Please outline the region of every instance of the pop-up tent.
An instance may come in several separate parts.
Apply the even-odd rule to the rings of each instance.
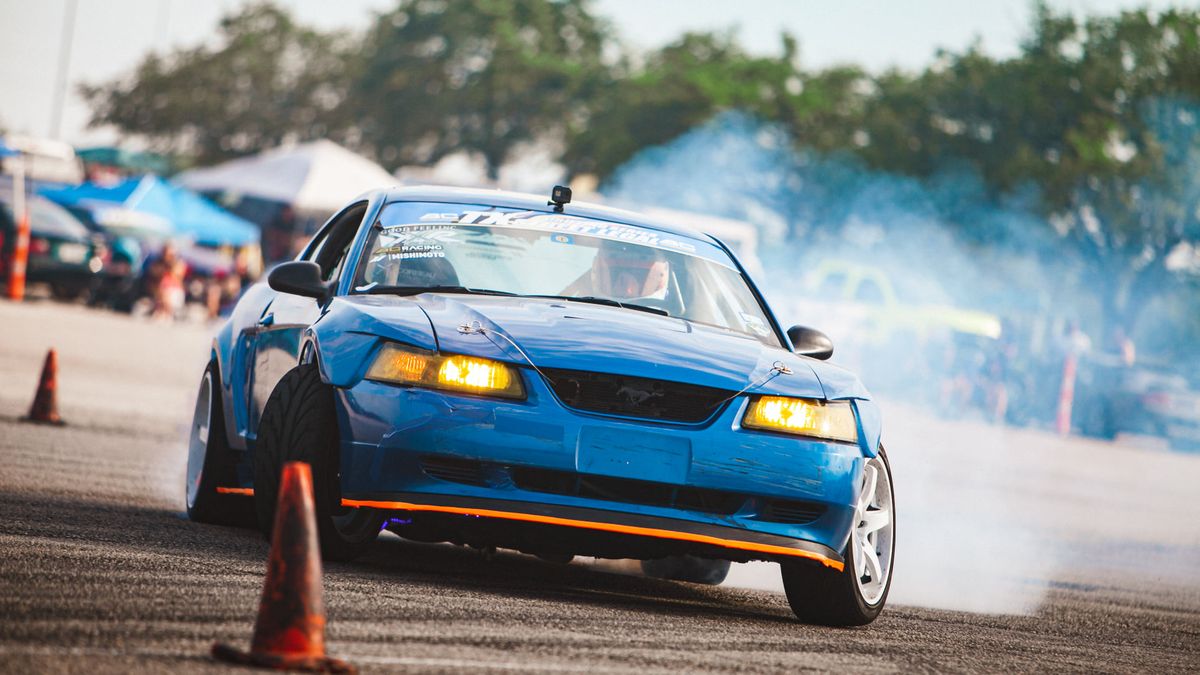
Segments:
[[[173,236],[189,238],[198,244],[212,246],[230,245],[239,247],[260,242],[260,232],[256,226],[224,210],[200,196],[155,176],[146,176],[139,178],[131,178],[111,186],[88,183],[66,188],[41,190],[44,196],[66,207],[86,209],[97,214],[96,222],[105,222],[104,211],[114,209],[141,214],[168,223]]]
[[[156,153],[135,151],[114,146],[96,146],[91,148],[77,149],[76,154],[85,165],[98,165],[102,167],[109,167],[127,175],[166,174],[171,170],[170,162],[167,157]]]
[[[276,148],[257,155],[234,160],[208,168],[189,170],[175,177],[179,183],[197,192],[245,195],[289,205],[295,211],[307,214],[331,215],[353,198],[366,191],[395,184],[396,180],[378,165],[328,140],[320,140],[289,147]]]

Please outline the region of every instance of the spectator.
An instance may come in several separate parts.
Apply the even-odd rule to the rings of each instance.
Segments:
[[[1074,319],[1069,319],[1066,324],[1064,331],[1058,342],[1059,351],[1065,356],[1072,356],[1077,359],[1091,351],[1092,347],[1092,342],[1089,336],[1080,329],[1078,322]]]
[[[1136,361],[1136,348],[1134,343],[1121,326],[1117,326],[1112,333],[1112,342],[1111,347],[1120,358],[1123,365],[1127,367],[1133,366]]]
[[[187,269],[186,264],[179,256],[176,248],[173,243],[167,242],[163,247],[158,257],[150,262],[147,272],[147,281],[154,303],[153,316],[160,318],[174,318],[182,311],[185,299],[184,284]]]

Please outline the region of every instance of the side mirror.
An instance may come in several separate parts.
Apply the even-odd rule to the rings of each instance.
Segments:
[[[323,280],[320,266],[312,261],[292,261],[278,265],[268,275],[268,285],[273,289],[279,292],[314,298],[320,301],[326,300],[331,292],[332,284]]]
[[[794,326],[787,330],[787,334],[792,343],[794,352],[799,355],[803,355],[822,360],[828,360],[833,355],[833,344],[829,337],[821,331],[803,326]]]

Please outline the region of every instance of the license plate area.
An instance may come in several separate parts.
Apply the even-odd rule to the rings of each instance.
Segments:
[[[87,255],[87,247],[79,244],[67,243],[63,243],[56,246],[55,255],[58,260],[67,263],[81,263]]]
[[[577,470],[584,473],[677,484],[686,483],[692,455],[690,439],[650,432],[587,426],[581,429],[578,440],[576,462]]]

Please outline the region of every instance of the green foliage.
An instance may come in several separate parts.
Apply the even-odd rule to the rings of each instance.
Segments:
[[[837,68],[808,75],[796,63],[797,42],[789,35],[782,35],[782,54],[777,57],[750,56],[738,45],[734,34],[691,33],[646,56],[641,67],[631,68],[627,61],[610,74],[603,98],[594,101],[585,124],[572,128],[562,159],[570,174],[588,172],[605,178],[643,148],[666,143],[723,111],[735,109],[750,112],[762,118],[785,122],[806,147],[827,151],[845,146],[854,133],[851,121],[861,108],[863,98],[854,88],[865,78],[861,71],[853,67]]]
[[[93,108],[92,125],[111,124],[123,132],[144,137],[158,150],[188,155],[197,163],[205,164],[273,147],[286,140],[307,140],[331,135],[341,123],[333,116],[345,94],[343,49],[338,35],[324,35],[295,24],[286,12],[269,4],[255,4],[221,21],[219,46],[179,50],[167,56],[149,55],[131,76],[103,84],[82,86],[81,93]]]
[[[399,0],[393,10],[379,14],[362,36],[322,34],[294,23],[286,11],[269,4],[252,5],[222,20],[219,44],[147,57],[128,78],[82,89],[93,108],[93,122],[145,137],[158,149],[189,155],[202,164],[294,141],[327,136],[356,148],[387,165],[426,164],[462,150],[483,157],[492,176],[526,142],[555,148],[569,175],[592,173],[603,181],[643,148],[664,144],[726,110],[740,110],[781,125],[803,152],[852,155],[869,168],[929,181],[965,166],[983,178],[982,199],[999,202],[1014,194],[1035,195],[1046,236],[1057,237],[1068,256],[1092,275],[1083,282],[1098,290],[1109,318],[1127,323],[1136,318],[1138,293],[1181,278],[1168,272],[1165,257],[1181,243],[1198,239],[1200,141],[1194,116],[1200,113],[1200,10],[1138,11],[1080,19],[1037,4],[1028,36],[1015,57],[995,60],[974,46],[958,53],[941,52],[924,71],[868,74],[851,65],[815,70],[801,68],[796,40],[784,33],[778,56],[750,56],[732,33],[691,33],[644,55],[623,49],[607,23],[593,14],[588,0]],[[1001,245],[995,228],[968,220],[956,224],[971,241]]]
[[[425,0],[403,0],[395,10],[380,16],[366,38],[349,101],[361,123],[362,140],[388,166],[431,162],[462,149],[482,154],[492,177],[519,143],[561,136],[572,120],[587,116],[589,103],[604,96],[601,89],[607,75],[602,52],[611,39],[607,25],[588,12],[586,0],[482,0],[472,3]]]
[[[863,124],[874,146],[860,152],[876,168],[927,176],[948,158],[964,158],[977,167],[996,192],[1010,191],[1029,181],[1042,188],[1047,213],[1070,207],[1079,185],[1094,177],[1136,179],[1157,169],[1154,142],[1138,106],[1148,99],[1167,95],[1200,97],[1200,56],[1196,44],[1200,13],[1170,11],[1156,17],[1142,11],[1078,21],[1069,15],[1055,15],[1040,5],[1032,32],[1018,57],[996,61],[972,48],[961,54],[942,54],[933,66],[913,78],[893,73],[878,80],[879,91]]]
[[[573,126],[564,154],[564,160],[571,173],[590,172],[605,177],[644,147],[662,144],[710,118],[721,109],[739,107],[764,112],[780,83],[794,72],[789,66],[773,60],[748,57],[730,35],[697,34],[692,33],[649,55],[641,68],[633,69],[626,63],[610,74],[603,88],[606,95],[596,102],[585,123]]]
[[[913,76],[892,72],[874,80],[878,88],[862,119],[864,144],[848,147],[875,168],[925,178],[953,163],[967,163],[980,173],[995,198],[1031,185],[1040,192],[1045,225],[1062,237],[1064,254],[1077,257],[1089,272],[1083,283],[1097,292],[1107,321],[1131,325],[1144,305],[1145,293],[1182,280],[1167,273],[1165,258],[1182,242],[1200,239],[1198,174],[1200,138],[1194,119],[1200,108],[1200,11],[1171,10],[1157,15],[1143,10],[1081,20],[1038,6],[1030,35],[1015,58],[996,61],[973,48],[959,54],[942,53],[931,67]]]

